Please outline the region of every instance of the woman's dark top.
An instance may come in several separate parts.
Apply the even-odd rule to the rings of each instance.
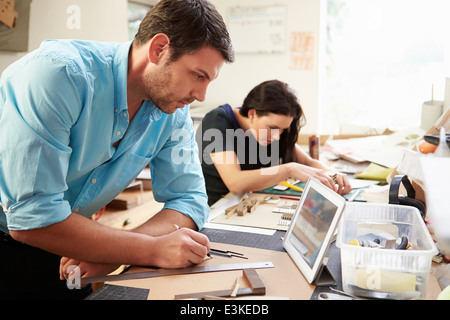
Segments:
[[[250,132],[244,132],[240,126],[230,106],[225,104],[207,113],[197,131],[196,138],[199,148],[199,155],[205,179],[208,202],[210,206],[219,200],[220,198],[230,192],[222,180],[210,157],[210,153],[229,151],[234,151],[238,158],[240,164],[241,170],[254,170],[279,164],[279,144],[275,142],[268,146],[261,146]]]

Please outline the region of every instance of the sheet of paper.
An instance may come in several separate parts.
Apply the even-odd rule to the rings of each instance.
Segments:
[[[427,213],[430,217],[431,226],[435,231],[435,235],[438,241],[439,248],[450,254],[450,169],[450,158],[446,158],[427,156],[425,156],[420,159],[423,174],[426,193],[427,207]]]
[[[248,233],[266,235],[271,236],[277,231],[275,230],[268,229],[262,228],[248,227],[242,226],[213,223],[208,222],[204,224],[204,228],[223,230]]]
[[[211,210],[208,219],[209,222],[213,220],[218,216],[224,214],[226,209],[236,205],[242,201],[240,200],[247,198],[248,196],[245,192],[245,194],[236,195],[231,193],[229,193],[211,206]]]
[[[378,181],[361,179],[351,179],[349,180],[352,187],[352,189],[356,189],[369,187],[375,185],[379,183]]]
[[[403,155],[405,149],[411,149],[418,140],[423,136],[424,132],[421,128],[413,128],[411,129],[395,133],[391,135],[372,136],[361,138],[334,140],[327,141],[326,144],[333,148],[334,152],[344,157],[351,158],[357,162],[368,161],[390,168],[394,168],[401,162]]]
[[[297,200],[284,199],[275,203],[264,201],[260,202],[256,207],[253,212],[240,216],[236,213],[228,217],[225,213],[225,209],[235,204],[237,200],[246,198],[264,200],[267,196],[266,194],[258,193],[250,193],[240,198],[229,194],[221,200],[224,204],[219,207],[215,206],[211,211],[208,223],[228,225],[239,227],[245,227],[265,229],[276,230],[287,230],[289,224],[282,220],[283,213],[275,209],[279,208],[294,205],[298,202]]]

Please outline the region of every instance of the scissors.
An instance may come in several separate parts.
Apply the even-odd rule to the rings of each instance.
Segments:
[[[353,297],[341,294],[327,292],[323,292],[318,294],[318,300],[355,300],[355,298]]]
[[[363,298],[356,297],[352,295],[351,295],[339,290],[330,287],[331,290],[335,292],[336,293],[330,292],[325,292],[319,293],[318,298],[318,300],[366,300]]]

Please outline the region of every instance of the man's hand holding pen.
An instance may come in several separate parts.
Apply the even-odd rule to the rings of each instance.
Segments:
[[[181,228],[176,225],[174,225],[175,232],[155,238],[158,243],[156,247],[161,248],[161,250],[157,250],[154,255],[157,262],[157,267],[168,268],[179,268],[201,263],[209,253],[210,247],[209,239],[204,235],[198,232],[188,228]]]

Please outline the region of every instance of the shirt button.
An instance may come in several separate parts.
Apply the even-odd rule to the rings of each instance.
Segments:
[[[91,180],[92,184],[95,184],[97,182],[95,178]]]
[[[122,135],[121,134],[121,131],[117,131],[116,134],[118,136]]]
[[[127,112],[123,112],[123,116],[126,117],[127,117]]]
[[[77,208],[76,208],[72,211],[77,212],[79,211],[79,210],[78,206]]]
[[[118,111],[117,107],[114,111],[115,111],[116,114]]]

